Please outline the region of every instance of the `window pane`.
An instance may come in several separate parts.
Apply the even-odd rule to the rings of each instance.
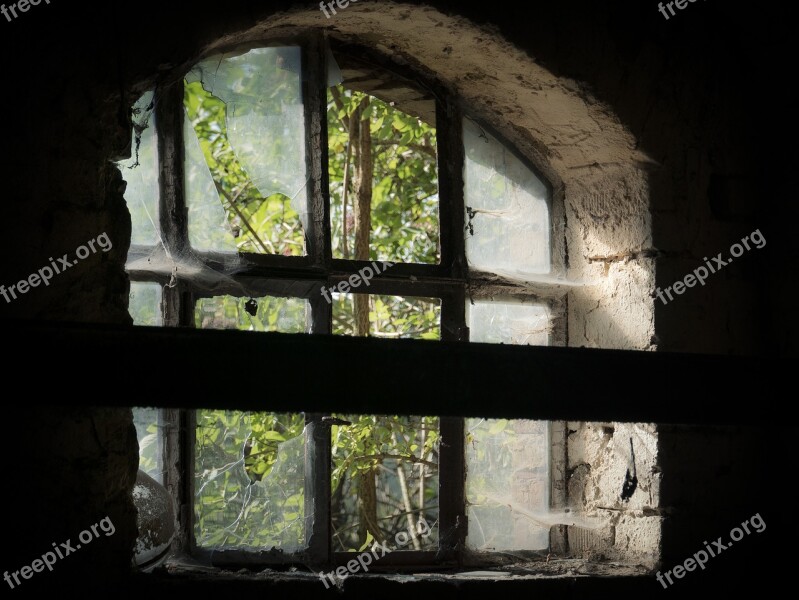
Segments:
[[[234,329],[245,331],[293,333],[303,333],[310,332],[311,320],[309,303],[305,299],[274,297],[248,298],[228,296],[218,296],[199,299],[195,305],[195,327],[205,329]]]
[[[374,540],[385,543],[390,550],[432,550],[438,547],[439,421],[437,417],[337,416],[353,424],[332,427],[332,452],[333,466],[331,486],[332,493],[331,508],[333,523],[333,551],[355,551]]]
[[[131,245],[155,245],[159,236],[158,221],[159,185],[158,181],[159,167],[158,162],[157,139],[153,109],[153,92],[146,92],[134,105],[132,118],[134,126],[131,158],[117,163],[123,177],[127,185],[124,195],[131,217],[132,226]]]
[[[371,95],[338,86],[329,89],[328,101],[329,169],[333,258],[435,264],[440,262],[437,158],[435,122],[429,123]],[[361,181],[368,182],[370,189],[359,192]],[[367,210],[359,210],[359,202],[363,202]]]
[[[439,299],[357,294],[345,294],[333,293],[333,333],[339,335],[366,336],[395,339],[405,338],[439,340],[441,336],[441,304]]]
[[[470,549],[487,551],[504,550],[543,550],[549,547],[549,431],[547,421],[466,419],[466,432],[467,479],[466,484],[468,530],[467,545]]]
[[[129,307],[129,313],[133,319],[133,324],[139,326],[160,326],[163,324],[161,307],[162,289],[159,284],[151,283],[131,282],[130,286]]]
[[[537,274],[544,274],[550,272],[550,218],[545,185],[528,167],[494,138],[469,119],[464,119],[465,173],[465,201],[467,212],[466,250],[470,267],[512,278],[523,280]]]
[[[143,471],[158,482],[163,484],[161,450],[161,436],[159,426],[159,416],[160,410],[155,408],[133,408],[134,424],[136,429],[139,448],[139,469]]]
[[[549,311],[547,305],[509,301],[475,300],[473,304],[467,302],[467,310],[470,333],[470,342],[495,343],[544,346],[549,345],[550,323]]]
[[[187,75],[184,98],[187,122],[185,127],[186,169],[185,177],[190,243],[195,249],[295,256],[305,255],[305,232],[308,226],[305,120],[302,101],[301,50],[297,47],[260,48],[238,55],[232,53],[202,61]]]
[[[195,522],[194,533],[197,546],[203,548],[232,548],[266,550],[274,547],[289,552],[299,550],[305,546],[304,499],[304,417],[300,414],[252,413],[212,410],[197,410],[195,455]]]

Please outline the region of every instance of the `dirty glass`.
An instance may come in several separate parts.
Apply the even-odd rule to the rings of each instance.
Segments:
[[[331,502],[333,551],[357,551],[376,542],[385,543],[390,550],[435,550],[438,544],[439,484],[439,419],[435,417],[414,417],[351,415],[334,415],[339,419],[351,423],[332,426],[332,447]]]
[[[376,295],[359,295],[332,293],[333,311],[333,333],[338,335],[365,336],[392,339],[416,339],[439,340],[441,336],[441,303],[439,299]]]
[[[466,450],[467,470],[466,489],[468,529],[467,545],[470,549],[484,551],[517,550],[543,550],[549,548],[549,530],[552,519],[549,513],[549,427],[546,421],[473,419],[466,419]]]
[[[139,469],[143,471],[158,482],[163,484],[162,441],[162,424],[160,415],[162,411],[156,408],[137,407],[132,409],[139,448]]]
[[[303,415],[261,412],[255,413],[199,409],[196,413],[194,533],[199,548],[236,548],[244,550],[259,550],[278,548],[287,552],[298,551],[305,546],[306,525],[304,510],[304,474],[305,440]]]
[[[131,158],[116,163],[126,183],[126,189],[124,195],[131,217],[132,232],[131,245],[153,245],[157,243],[159,235],[158,221],[159,186],[158,177],[159,171],[156,130],[155,125],[153,91],[144,94],[134,105],[132,111],[133,132],[132,137]]]
[[[429,123],[373,96],[338,85],[330,88],[328,95],[328,133],[332,250],[334,258],[343,259],[392,261],[408,263],[437,264],[440,260],[440,235],[436,133],[435,122]],[[358,210],[358,197],[360,181],[371,182],[371,199],[368,215]],[[359,230],[366,230],[368,235],[363,236]]]
[[[186,152],[185,183],[189,222],[189,238],[192,248],[202,250],[301,256],[305,254],[305,235],[308,225],[305,119],[302,100],[301,51],[299,47],[272,47],[212,57],[196,65],[186,77],[184,100],[186,119],[184,130]]]
[[[162,288],[160,284],[139,282],[131,282],[130,286],[129,305],[129,313],[133,319],[133,324],[139,326],[161,326],[163,323],[161,307]]]
[[[550,271],[550,219],[546,186],[531,169],[490,134],[469,119],[464,119],[465,170],[466,238],[467,259],[471,268],[494,273],[511,278],[524,280]]]
[[[485,343],[545,346],[549,344],[550,320],[547,305],[509,301],[476,300],[467,304],[468,323],[470,331],[470,341]]]
[[[302,333],[309,332],[311,323],[310,305],[306,300],[295,298],[269,297],[250,298],[229,296],[218,296],[199,299],[195,305],[195,327],[203,329],[235,329],[243,331],[294,333]]]

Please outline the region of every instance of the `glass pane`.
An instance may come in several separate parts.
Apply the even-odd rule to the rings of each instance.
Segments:
[[[357,294],[346,294],[332,293],[333,309],[333,333],[338,335],[367,336],[394,339],[402,338],[439,340],[441,336],[441,303],[439,299]]]
[[[549,427],[545,421],[466,419],[467,480],[466,485],[468,530],[467,545],[471,549],[488,551],[511,550],[543,550],[549,548]]]
[[[130,286],[129,307],[129,313],[133,319],[133,324],[139,326],[160,326],[163,324],[161,307],[162,289],[159,284],[151,283],[131,282]]]
[[[545,274],[550,272],[550,219],[547,201],[548,193],[544,183],[521,161],[494,138],[469,119],[464,119],[465,173],[465,201],[467,213],[466,251],[470,267],[511,278],[523,280],[537,274]]]
[[[205,329],[235,329],[245,331],[293,333],[303,333],[310,332],[311,320],[310,305],[305,299],[274,297],[246,298],[230,296],[218,296],[196,300],[195,309],[195,327]]]
[[[197,410],[195,455],[195,522],[194,533],[197,545],[202,548],[232,548],[263,550],[278,548],[290,553],[305,547],[304,487],[304,456],[305,452],[304,417],[300,414],[252,413],[212,410]]]
[[[158,177],[159,171],[155,117],[153,113],[153,91],[144,94],[134,105],[132,118],[133,125],[132,158],[116,163],[127,185],[124,195],[131,217],[132,226],[131,245],[155,245],[159,238],[158,217],[159,188]]]
[[[332,493],[333,551],[356,551],[367,545],[371,547],[374,541],[385,542],[390,550],[434,550],[438,547],[439,421],[436,417],[356,416],[337,415],[352,424],[332,426],[332,453],[333,465],[331,487]]]
[[[136,429],[140,455],[139,468],[160,483],[163,483],[163,478],[161,456],[161,438],[159,426],[159,416],[160,410],[155,408],[133,408],[134,424]]]
[[[436,123],[427,123],[373,96],[337,85],[329,90],[328,103],[329,169],[333,257],[341,259],[374,260],[430,264],[440,262]],[[371,189],[360,191],[360,181],[368,182]],[[358,209],[362,201],[367,210]]]
[[[232,53],[202,61],[187,75],[184,98],[186,113],[185,137],[186,153],[186,193],[189,216],[189,238],[193,249],[298,256],[305,254],[305,233],[308,225],[305,120],[302,101],[301,50],[297,47],[281,48],[260,48],[236,55]]]
[[[549,311],[546,305],[507,301],[475,300],[473,304],[467,302],[467,310],[470,333],[470,342],[495,343],[544,346],[549,345],[550,323]]]

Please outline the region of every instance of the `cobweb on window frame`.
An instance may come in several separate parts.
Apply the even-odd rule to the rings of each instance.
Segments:
[[[551,467],[549,425],[544,421],[487,419],[466,419],[466,450],[467,472],[466,487],[467,515],[469,526],[467,545],[472,551],[548,551],[550,543],[550,528],[559,525],[577,526],[589,529],[597,529],[603,526],[605,520],[587,514],[575,507],[551,507],[550,494]]]
[[[225,123],[214,121],[209,126],[224,128],[230,144],[223,149],[234,156],[239,186],[220,183],[220,170],[213,175],[209,166],[208,137],[199,138],[184,106],[184,188],[189,220],[189,245],[185,248],[170,247],[164,241],[159,222],[159,162],[155,115],[162,90],[147,91],[132,108],[133,132],[132,157],[117,163],[128,187],[124,194],[132,217],[133,233],[127,268],[138,275],[137,279],[153,279],[172,289],[183,280],[191,282],[191,288],[209,296],[259,297],[258,289],[245,288],[235,276],[253,266],[246,253],[303,254],[309,217],[306,189],[310,178],[306,171],[304,115],[299,47],[252,48],[248,46],[202,60],[186,74],[187,86],[195,82],[225,105]],[[307,298],[311,284],[298,282],[281,286],[279,292],[260,291],[260,295],[287,298]],[[341,72],[328,48],[328,74],[330,86],[341,82]],[[238,205],[250,191],[249,207],[259,209],[249,214]],[[138,282],[134,285],[144,301],[151,295]],[[310,305],[306,306],[305,331],[310,332]],[[272,223],[271,238],[263,233],[264,222]],[[289,221],[275,216],[277,211],[287,211]],[[241,233],[251,232],[248,245]],[[162,324],[156,318],[142,324]],[[292,210],[297,215],[296,222],[290,222]],[[280,233],[293,226],[295,233]]]

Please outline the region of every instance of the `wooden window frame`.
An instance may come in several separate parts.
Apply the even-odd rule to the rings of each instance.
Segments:
[[[463,109],[444,87],[366,48],[344,43],[334,45],[335,51],[368,57],[375,65],[419,83],[435,99],[439,195],[440,263],[436,265],[395,263],[388,273],[372,280],[367,294],[375,294],[438,298],[441,302],[441,340],[468,343],[469,331],[466,321],[466,300],[499,294],[512,298],[529,298],[551,306],[549,296],[497,277],[469,276],[465,239]],[[327,39],[316,33],[294,38],[284,44],[301,47],[310,220],[306,238],[307,256],[295,257],[271,255],[237,254],[243,268],[230,278],[238,283],[230,288],[231,295],[243,296],[241,284],[254,296],[260,294],[308,299],[312,313],[311,334],[332,334],[332,306],[322,299],[321,287],[334,285],[371,263],[364,261],[332,259],[327,136],[327,61],[330,52]],[[181,529],[177,546],[195,558],[218,567],[239,568],[303,566],[328,570],[352,560],[352,553],[332,551],[331,529],[331,435],[323,413],[306,414],[306,473],[313,473],[305,480],[306,515],[313,514],[315,518],[306,520],[306,550],[290,554],[275,549],[260,551],[198,549],[194,539],[194,483],[195,411],[164,408],[164,438],[165,484],[178,502]],[[439,549],[435,551],[405,551],[388,554],[369,568],[374,571],[427,567],[431,569],[464,565],[467,524],[465,497],[465,419],[451,416],[440,418],[439,511]],[[161,239],[170,253],[180,254],[190,250],[187,209],[184,192],[184,80],[181,72],[160,87],[155,113],[159,169],[159,219]],[[211,295],[189,280],[129,269],[130,281],[159,283],[162,287],[163,326],[194,327],[194,307],[197,299],[226,292],[224,284]],[[546,186],[551,210],[554,190],[539,170],[481,121],[469,117],[499,140],[531,169]],[[192,251],[208,268],[222,272],[225,257],[222,253]],[[134,245],[129,250],[129,262],[148,256],[154,248]]]

